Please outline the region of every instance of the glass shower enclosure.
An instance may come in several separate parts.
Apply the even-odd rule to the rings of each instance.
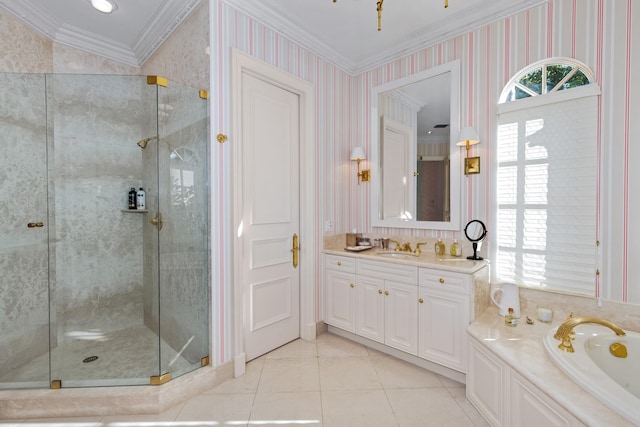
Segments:
[[[160,384],[207,364],[209,351],[208,194],[208,113],[206,92],[151,76],[32,74],[5,74],[0,76],[0,278],[0,389]],[[145,209],[129,209],[128,194],[131,189],[145,189]]]

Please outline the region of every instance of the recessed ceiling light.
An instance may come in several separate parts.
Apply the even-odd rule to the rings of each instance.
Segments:
[[[111,13],[117,10],[117,6],[115,2],[111,0],[90,0],[91,5],[97,10],[103,13]]]

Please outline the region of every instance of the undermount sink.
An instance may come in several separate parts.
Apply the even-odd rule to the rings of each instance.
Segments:
[[[387,252],[378,252],[377,255],[385,257],[396,258],[415,258],[419,255],[411,252],[405,252],[389,251]]]

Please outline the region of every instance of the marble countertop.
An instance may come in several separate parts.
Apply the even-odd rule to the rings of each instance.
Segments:
[[[556,329],[561,322],[545,323],[537,321],[532,325],[526,324],[525,319],[526,314],[535,319],[534,313],[523,313],[517,327],[509,327],[504,324],[504,318],[498,315],[496,307],[490,307],[467,328],[468,334],[482,344],[520,374],[586,425],[594,427],[598,426],[607,427],[615,426],[620,427],[634,425],[602,403],[575,383],[558,368],[546,355],[543,344],[543,337],[551,328]]]
[[[418,256],[414,257],[410,255],[405,257],[389,257],[381,256],[380,253],[389,252],[395,252],[374,247],[370,249],[358,252],[353,252],[340,248],[325,248],[322,252],[328,254],[352,257],[400,264],[461,273],[468,274],[473,274],[488,264],[487,260],[467,260],[465,256],[459,258],[448,255],[437,256],[431,251],[422,253]]]

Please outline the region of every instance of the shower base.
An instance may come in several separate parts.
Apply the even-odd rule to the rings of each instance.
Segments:
[[[204,392],[233,377],[233,362],[228,362],[214,368],[210,365],[193,370],[162,385],[149,385],[150,376],[158,373],[157,350],[159,345],[156,333],[141,325],[106,334],[101,339],[91,340],[76,337],[68,343],[53,350],[51,359],[58,363],[63,388],[55,390],[49,389],[48,358],[45,354],[41,360],[32,361],[11,373],[11,377],[0,378],[0,387],[5,388],[10,384],[7,379],[16,383],[14,389],[0,389],[0,420],[13,420],[17,419],[112,415],[116,409],[118,414],[127,415],[157,414],[179,403]],[[186,371],[195,368],[166,344],[161,343],[164,358],[169,362],[173,361],[168,370],[173,373]],[[89,363],[83,363],[83,359],[94,355],[99,358]],[[132,384],[135,379],[140,379],[140,385]],[[29,382],[32,388],[25,388],[25,382]]]
[[[73,337],[66,337],[65,342],[51,351],[51,380],[62,380],[62,387],[79,387],[137,385],[148,385],[151,377],[167,372],[182,373],[192,370],[194,366],[163,341],[158,343],[158,336],[144,325],[137,325],[124,329],[107,333],[96,331],[75,332]],[[45,354],[16,369],[0,378],[0,389],[41,388],[49,388],[49,355]],[[159,370],[158,345],[160,345],[163,359],[163,373]],[[89,362],[83,362],[94,358],[98,358]]]
[[[73,388],[56,390],[44,389],[14,390],[0,390],[0,420],[17,420],[35,418],[79,417],[117,415],[138,415],[157,414],[204,392],[233,377],[233,361],[213,368],[209,365],[193,371],[160,386],[130,386]]]

